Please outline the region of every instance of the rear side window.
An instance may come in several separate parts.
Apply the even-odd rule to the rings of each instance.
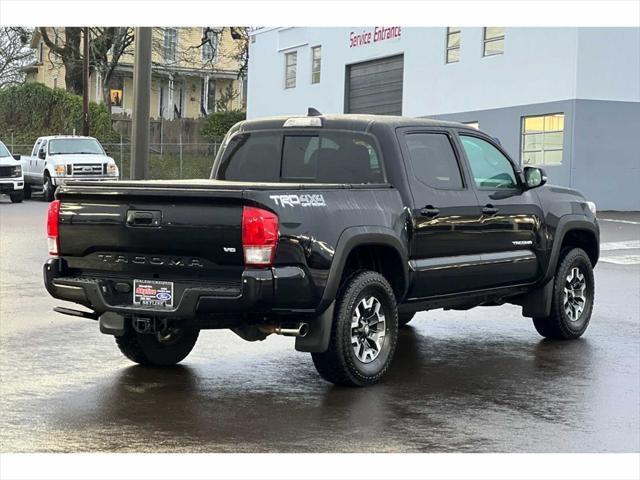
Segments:
[[[254,182],[278,182],[280,175],[280,136],[265,132],[235,134],[229,141],[224,152],[218,178],[224,180]]]
[[[232,137],[223,155],[217,178],[224,180],[314,183],[355,183],[360,184],[385,182],[379,155],[372,137],[359,133],[326,131],[305,133],[267,132],[242,133]]]
[[[405,136],[414,177],[422,183],[428,186],[439,189],[463,189],[463,183],[458,162],[448,135],[441,133],[412,133]]]

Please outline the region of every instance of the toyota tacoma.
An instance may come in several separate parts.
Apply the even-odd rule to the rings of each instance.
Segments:
[[[477,130],[457,123],[389,116],[359,115],[322,115],[312,110],[307,116],[249,120],[236,124],[227,134],[216,157],[209,180],[88,182],[61,185],[48,211],[49,258],[44,267],[44,281],[51,296],[82,305],[85,309],[56,307],[57,312],[98,320],[101,332],[112,335],[123,354],[138,364],[157,366],[175,365],[190,353],[201,329],[230,329],[247,341],[260,341],[273,334],[294,336],[297,351],[309,352],[321,377],[336,384],[358,386],[374,384],[387,372],[397,347],[398,329],[409,322],[416,312],[442,308],[459,310],[510,303],[522,306],[522,313],[543,337],[566,340],[581,337],[590,322],[594,299],[593,268],[599,257],[599,232],[594,205],[573,189],[547,185],[544,170],[514,162],[495,139]]]

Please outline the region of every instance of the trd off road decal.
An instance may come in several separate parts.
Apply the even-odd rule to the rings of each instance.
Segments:
[[[286,206],[293,207],[297,206],[306,207],[325,207],[326,204],[322,194],[305,194],[301,195],[291,194],[287,194],[283,195],[270,195],[270,198],[274,201],[277,206],[288,207]]]

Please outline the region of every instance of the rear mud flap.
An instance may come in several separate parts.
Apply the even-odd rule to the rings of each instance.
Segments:
[[[335,304],[335,300],[320,316],[308,322],[309,326],[309,332],[303,337],[297,337],[295,343],[295,350],[303,352],[320,353],[325,352],[328,348],[331,333]]]

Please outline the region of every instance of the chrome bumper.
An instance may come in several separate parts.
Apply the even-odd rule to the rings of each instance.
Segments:
[[[55,186],[59,186],[72,184],[76,182],[91,181],[91,182],[100,181],[113,181],[120,180],[118,176],[88,176],[64,177],[51,177],[52,181]]]

